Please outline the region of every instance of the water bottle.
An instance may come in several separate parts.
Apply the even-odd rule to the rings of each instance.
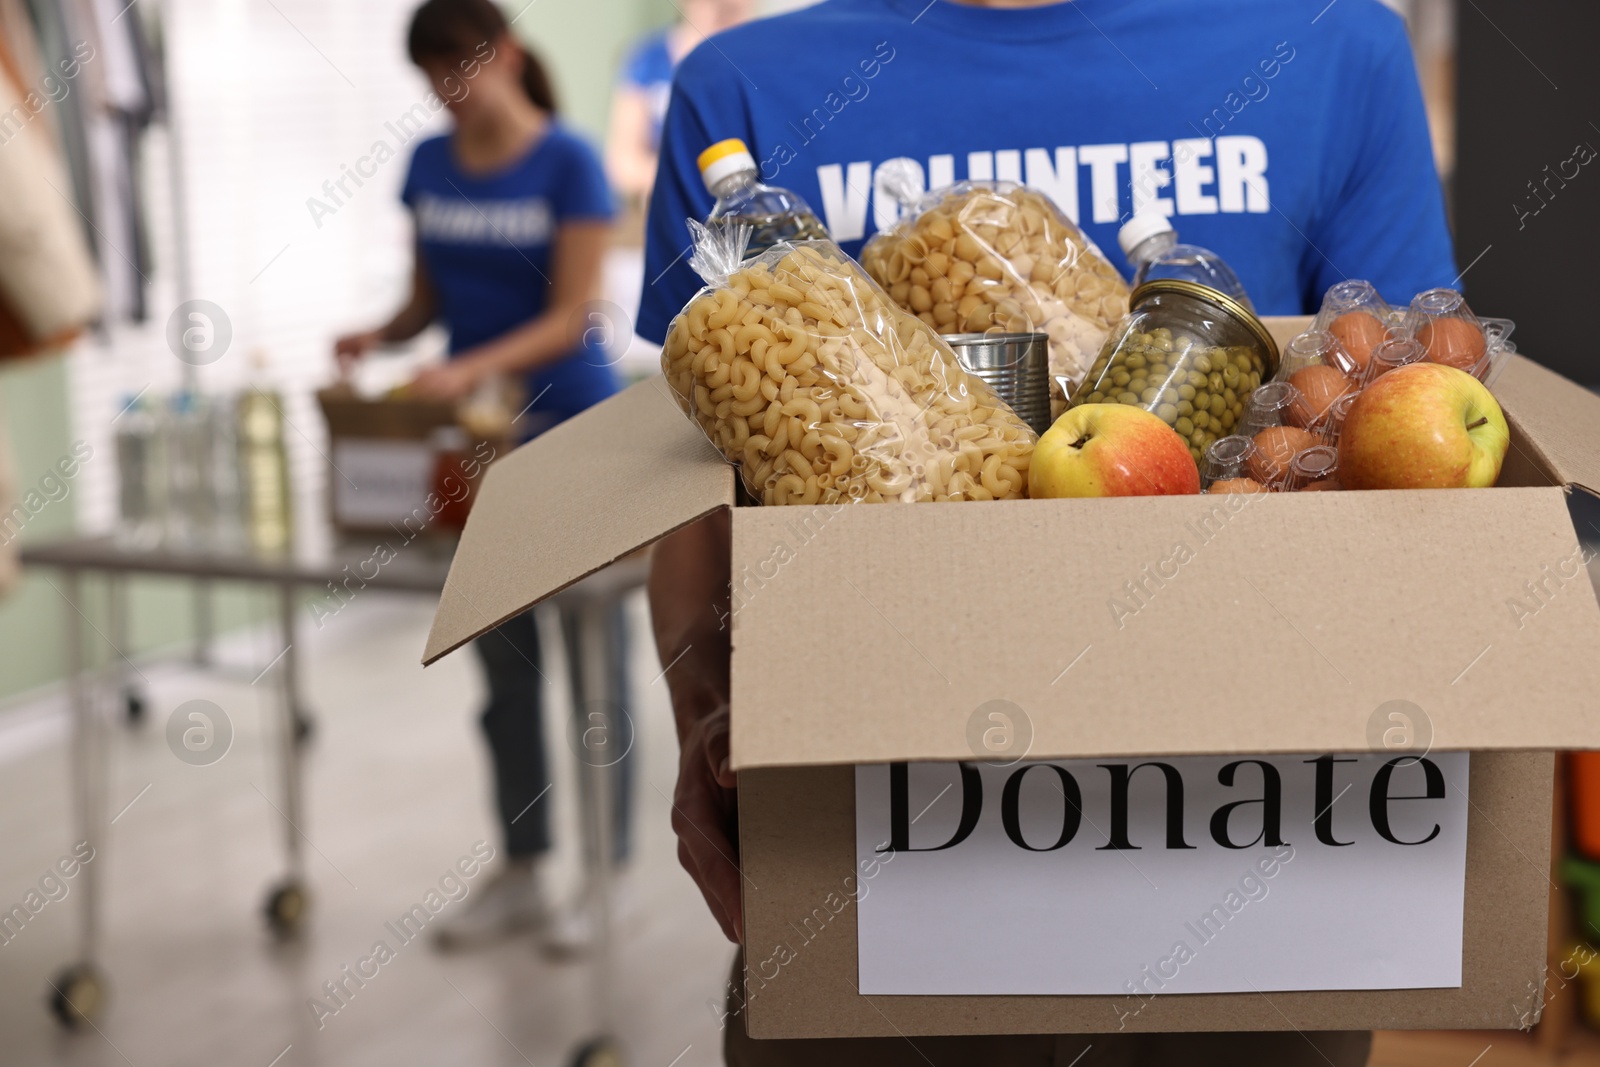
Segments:
[[[1135,271],[1133,282],[1135,289],[1147,280],[1167,279],[1195,282],[1228,295],[1253,312],[1253,305],[1233,269],[1217,254],[1201,247],[1178,243],[1178,236],[1167,217],[1159,211],[1145,211],[1134,216],[1119,230],[1118,243]]]
[[[130,395],[124,401],[115,422],[115,446],[118,474],[118,500],[119,520],[116,540],[133,548],[150,549],[160,544],[165,523],[166,475],[159,421],[148,403]]]
[[[717,199],[706,225],[715,232],[743,224],[751,227],[751,236],[746,249],[746,256],[754,256],[781,242],[829,239],[828,231],[803,198],[789,190],[760,183],[757,164],[745,143],[738,139],[728,139],[711,146],[699,156],[698,163],[706,189]]]
[[[170,396],[164,425],[167,493],[166,521],[163,541],[168,548],[191,550],[202,545],[205,540],[209,502],[207,496],[206,416],[201,396],[187,390],[182,390]]]
[[[208,531],[210,545],[220,550],[237,551],[245,546],[244,478],[239,445],[238,406],[234,398],[225,395],[209,398],[207,405],[207,476],[210,492]]]

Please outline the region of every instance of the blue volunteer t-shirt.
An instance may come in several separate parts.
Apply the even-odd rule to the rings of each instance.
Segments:
[[[564,222],[611,219],[614,209],[603,171],[594,151],[578,136],[553,121],[544,137],[520,159],[491,174],[470,174],[457,165],[448,135],[422,141],[414,151],[401,196],[413,213],[420,254],[436,293],[440,317],[449,330],[451,358],[542,316],[549,302],[555,235]],[[618,383],[604,348],[587,346],[525,375],[526,399],[540,429],[582,410],[617,392]]]
[[[1263,315],[1314,311],[1327,287],[1346,278],[1369,278],[1391,302],[1455,281],[1456,274],[1415,66],[1401,18],[1374,0],[1081,0],[1023,9],[982,8],[941,0],[827,0],[813,7],[731,29],[695,49],[678,68],[664,134],[662,162],[651,205],[639,333],[656,341],[702,282],[688,266],[686,217],[705,218],[713,203],[699,177],[695,158],[706,146],[733,136],[748,142],[767,182],[794,190],[808,201],[849,254],[858,254],[864,238],[897,222],[901,209],[878,185],[880,167],[899,156],[913,161],[928,189],[964,179],[1018,180],[1049,194],[1126,276],[1132,274],[1116,243],[1117,228],[1135,211],[1154,206],[1170,215],[1182,241],[1212,248],[1232,265]]]
[[[648,101],[651,124],[652,147],[659,148],[665,116],[668,108],[672,78],[675,66],[669,46],[668,31],[659,31],[648,36],[639,43],[623,64],[621,83],[644,94]]]

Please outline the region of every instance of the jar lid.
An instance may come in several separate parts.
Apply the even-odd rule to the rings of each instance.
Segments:
[[[1146,297],[1164,294],[1182,295],[1210,304],[1250,332],[1261,346],[1266,356],[1267,365],[1265,375],[1270,378],[1277,373],[1280,355],[1278,345],[1265,325],[1251,310],[1227,294],[1197,283],[1174,279],[1159,279],[1146,282],[1133,291],[1129,300],[1130,308],[1136,308]]]

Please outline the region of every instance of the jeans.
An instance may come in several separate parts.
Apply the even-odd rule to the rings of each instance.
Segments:
[[[495,798],[507,855],[514,860],[542,855],[551,848],[549,787],[551,783],[544,733],[544,663],[534,611],[528,610],[472,642],[485,668],[489,699],[481,720],[492,756]],[[627,751],[608,771],[615,788],[613,804],[613,861],[625,860],[629,848],[633,729],[627,680],[627,636],[623,608],[618,604],[608,619],[607,667],[620,708],[607,709],[617,731],[618,747]],[[569,672],[575,680],[575,719],[564,732],[576,767],[584,755],[583,733],[592,726],[597,707],[582,694],[575,638],[563,615],[563,634],[569,657]]]

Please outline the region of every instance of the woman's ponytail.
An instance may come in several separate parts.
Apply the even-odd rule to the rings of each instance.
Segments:
[[[531,50],[524,46],[523,51],[524,64],[521,79],[524,90],[532,102],[538,107],[553,116],[559,111],[553,86],[546,69],[541,61]]]

